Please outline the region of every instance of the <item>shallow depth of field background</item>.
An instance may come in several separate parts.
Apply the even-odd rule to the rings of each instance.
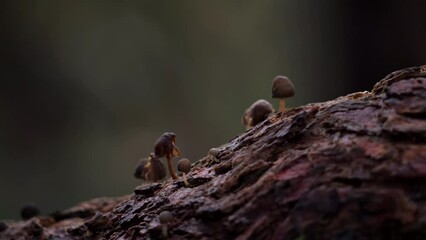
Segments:
[[[118,196],[130,193],[140,182],[131,175],[138,160],[153,150],[154,141],[165,131],[174,131],[177,136],[177,143],[184,156],[194,161],[204,156],[211,147],[220,145],[244,131],[240,120],[243,110],[257,99],[264,98],[277,106],[277,102],[270,98],[271,81],[276,74],[288,75],[296,87],[296,96],[288,101],[288,106],[294,107],[313,102],[327,101],[352,92],[370,90],[375,82],[393,70],[426,63],[424,1],[387,1],[379,3],[339,1],[296,0],[288,1],[123,1],[11,1],[0,2],[0,79],[0,219],[18,219],[20,207],[29,200],[38,204],[44,214],[67,208],[81,201],[100,196]]]

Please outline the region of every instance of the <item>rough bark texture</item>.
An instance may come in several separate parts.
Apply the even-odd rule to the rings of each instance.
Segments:
[[[220,147],[218,158],[209,155],[195,163],[192,170],[188,175],[190,186],[186,188],[181,179],[142,185],[135,189],[134,194],[114,199],[95,199],[60,213],[9,224],[8,228],[0,233],[0,239],[30,239],[34,238],[49,239],[163,239],[161,227],[157,217],[160,212],[167,210],[173,214],[174,220],[168,224],[168,239],[425,239],[426,231],[426,67],[415,67],[392,73],[375,85],[371,92],[358,92],[329,102],[310,104],[281,113],[274,113],[265,121]]]

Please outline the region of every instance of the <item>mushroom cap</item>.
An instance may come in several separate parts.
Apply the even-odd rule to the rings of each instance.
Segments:
[[[1,232],[5,231],[8,227],[8,226],[5,222],[0,220],[0,232]]]
[[[145,177],[148,180],[150,180],[154,182],[158,181],[166,177],[166,170],[164,167],[163,163],[159,158],[153,157],[155,158],[150,158],[151,168],[146,172]]]
[[[175,133],[169,132],[165,132],[167,133],[162,134],[157,140],[154,147],[155,151],[155,156],[161,158],[167,155],[168,154],[172,154],[172,156],[179,156],[180,152],[179,148],[176,145],[176,137]]]
[[[148,163],[149,159],[143,158],[145,159],[141,159],[136,167],[136,168],[134,172],[134,177],[140,179],[144,179],[144,174],[145,176],[144,169],[145,165]]]
[[[272,104],[271,104],[267,101],[263,99],[260,99],[255,102],[248,108],[245,111],[243,115],[242,120],[243,124],[244,124],[249,127],[252,127],[265,120],[266,120],[270,113],[274,111]]]
[[[184,158],[182,159],[178,162],[177,167],[178,171],[181,172],[188,173],[191,169],[191,164],[190,160],[186,159],[188,158]]]
[[[29,202],[30,203],[26,203],[21,209],[21,216],[23,220],[26,220],[36,216],[40,214],[40,211],[37,206],[33,203]]]
[[[148,180],[155,181],[153,182],[163,179],[166,175],[166,171],[164,166],[160,159],[153,155],[155,154],[151,152],[149,158],[147,158],[141,159],[135,170],[134,175],[135,178],[143,179]]]
[[[218,148],[211,148],[208,153],[209,154],[213,156],[213,157],[217,157],[219,155],[220,151]]]
[[[295,89],[293,84],[289,79],[288,77],[282,76],[277,76],[273,79],[272,86],[272,98],[285,98],[294,96],[294,91]]]
[[[162,211],[158,216],[160,223],[164,224],[169,222],[173,220],[173,216],[171,212],[167,211]]]
[[[164,166],[160,159],[150,154],[149,162],[145,165],[144,170],[144,175],[143,175],[146,180],[150,180],[154,182],[158,181],[165,178],[166,174],[166,171]]]

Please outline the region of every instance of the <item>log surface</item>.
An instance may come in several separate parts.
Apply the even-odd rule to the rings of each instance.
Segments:
[[[327,102],[310,104],[281,113],[275,112],[266,120],[220,147],[217,158],[209,155],[193,164],[193,168],[188,175],[189,187],[185,187],[181,179],[141,185],[136,188],[133,194],[117,198],[104,198],[94,199],[62,212],[8,224],[8,228],[0,232],[0,239],[165,239],[157,215],[166,209],[173,214],[174,220],[168,224],[168,239],[424,239],[426,235],[426,72],[424,66],[406,69],[392,73],[375,85],[371,92],[358,92]]]

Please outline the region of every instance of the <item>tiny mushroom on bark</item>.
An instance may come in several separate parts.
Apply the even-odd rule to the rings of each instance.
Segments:
[[[249,129],[253,127],[259,123],[262,122],[268,118],[269,114],[273,112],[274,110],[272,104],[271,104],[267,101],[263,99],[260,99],[255,102],[248,108],[245,111],[242,118],[242,123],[246,125],[246,129]]]
[[[295,90],[293,83],[287,77],[283,76],[277,76],[273,79],[272,86],[272,98],[279,98],[279,102],[280,102],[279,106],[279,110],[282,112],[286,111],[285,110],[285,98],[291,97],[294,96]]]
[[[136,178],[148,180],[155,182],[165,178],[166,174],[166,171],[162,162],[152,153],[150,153],[150,155],[148,159],[142,159],[138,165],[134,173],[134,175]]]
[[[136,167],[136,168],[133,175],[135,176],[133,177],[140,179],[144,179],[144,169],[147,164],[148,164],[149,160],[149,159],[144,158],[142,159],[141,159]]]
[[[155,144],[155,156],[158,158],[166,157],[168,162],[168,166],[170,174],[173,179],[177,179],[178,178],[174,170],[172,161],[172,157],[175,157],[180,155],[180,151],[176,144],[176,136],[175,134],[170,132],[166,132],[158,138]]]
[[[191,168],[191,162],[187,158],[183,158],[178,162],[177,167],[178,171],[183,173],[183,180],[185,185],[188,186],[189,186],[189,182],[187,180],[186,174],[190,172]]]
[[[40,211],[37,206],[33,203],[29,202],[30,203],[26,203],[21,209],[21,218],[24,220],[26,220],[34,217],[39,215],[40,213]]]
[[[164,237],[167,237],[168,235],[168,226],[167,224],[171,222],[173,219],[174,218],[170,211],[162,211],[159,215],[158,217],[160,222],[162,226],[162,233]]]
[[[213,156],[213,157],[217,157],[219,155],[220,151],[220,149],[216,148],[211,148],[208,153],[209,154]]]
[[[4,221],[0,221],[0,232],[1,232],[5,231],[8,227],[8,226]]]
[[[219,158],[217,158],[220,152],[221,151],[217,148],[211,148],[208,153],[208,154],[212,156],[212,159],[216,162],[220,161],[217,159]]]

